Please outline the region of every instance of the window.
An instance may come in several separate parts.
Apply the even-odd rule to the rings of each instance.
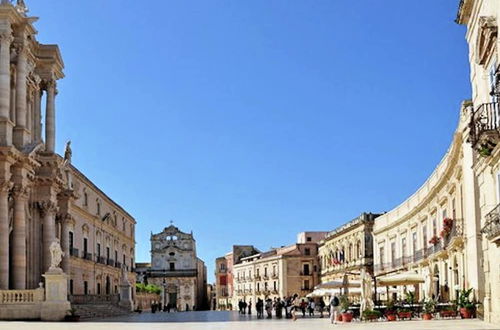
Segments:
[[[258,281],[257,286],[257,291],[260,291],[260,284]]]
[[[455,198],[453,199],[452,200],[452,215],[453,219],[456,219],[456,202]]]
[[[122,260],[123,266],[126,266],[126,256],[124,253],[123,256]]]
[[[100,215],[101,213],[101,206],[99,200],[96,200],[97,206],[97,215]]]
[[[88,252],[88,240],[89,239],[85,238],[83,240],[83,252],[85,258]]]
[[[273,265],[273,275],[274,277],[277,273],[276,272],[276,265]]]
[[[385,254],[384,248],[385,247],[381,246],[379,248],[379,261],[381,269],[382,270],[384,270],[384,266],[385,258],[384,254]]]
[[[360,259],[362,256],[361,241],[358,241],[357,246],[357,254]]]
[[[401,250],[402,261],[404,265],[406,254],[407,248],[406,237],[403,237],[401,242],[401,246],[402,252]]]
[[[425,250],[427,247],[428,240],[427,239],[427,226],[425,225],[424,224],[422,228],[423,240],[423,246]]]
[[[275,281],[273,281],[273,290],[276,291],[277,291],[277,282]]]
[[[309,290],[309,280],[304,280],[303,289],[305,290]]]
[[[497,66],[496,61],[493,61],[489,69],[489,79],[491,95],[491,102],[497,102],[497,99],[494,93],[495,92],[497,92],[496,84],[497,84],[496,74],[496,70]]]
[[[437,236],[437,222],[436,218],[433,218],[432,222],[432,226],[433,236]]]
[[[303,275],[309,275],[310,270],[309,265],[310,264],[303,264]]]
[[[312,240],[312,238],[308,236],[307,238],[306,236],[306,241],[309,242],[313,241]]]
[[[101,244],[99,243],[97,243],[97,257],[100,258],[101,254]]]
[[[88,289],[88,282],[86,281],[84,281],[84,294],[87,295],[89,294]]]
[[[307,256],[311,255],[311,253],[310,248],[305,248],[304,254]]]
[[[97,283],[97,294],[100,295],[101,293],[101,284],[99,283]]]
[[[69,248],[72,249],[74,248],[74,235],[72,231],[70,231],[69,234]]]
[[[83,204],[84,206],[88,206],[88,194],[85,190],[84,195],[84,199]]]
[[[71,295],[73,295],[73,291],[74,287],[73,285],[73,281],[71,278],[69,285],[69,290]]]
[[[391,262],[392,266],[395,266],[396,264],[396,244],[395,242],[391,242]]]
[[[106,247],[106,257],[109,261],[110,257],[110,248],[108,247]]]
[[[115,249],[114,257],[114,261],[117,262],[118,262],[118,253]]]
[[[265,267],[264,270],[264,276],[267,276],[267,267]]]
[[[174,271],[175,269],[175,263],[171,263],[169,264],[170,268],[170,271]]]

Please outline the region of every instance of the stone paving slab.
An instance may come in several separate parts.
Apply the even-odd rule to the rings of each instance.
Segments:
[[[300,319],[295,322],[288,320],[254,320],[246,322],[236,322],[232,321],[224,322],[200,322],[196,323],[188,322],[148,323],[126,323],[116,322],[112,323],[94,322],[68,323],[17,322],[0,322],[0,329],[27,330],[64,330],[68,329],[109,330],[115,329],[126,330],[164,329],[181,330],[199,330],[206,329],[210,330],[229,329],[244,330],[242,329],[289,330],[298,329],[302,330],[307,329],[321,330],[326,329],[351,329],[355,330],[372,329],[399,329],[431,330],[435,329],[443,330],[447,329],[464,330],[500,329],[500,327],[477,320],[446,320],[387,322],[382,322],[362,323],[358,322],[343,324],[331,325],[327,319]]]

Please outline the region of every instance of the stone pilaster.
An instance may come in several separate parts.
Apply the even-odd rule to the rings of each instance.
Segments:
[[[7,30],[0,33],[0,140],[2,145],[8,146],[12,144],[12,132],[13,124],[10,118],[10,90],[11,84],[10,77],[10,48],[13,38],[10,28]]]
[[[38,203],[39,209],[40,209],[43,222],[43,272],[49,271],[50,263],[50,244],[56,240],[56,235],[55,216],[57,212],[57,208],[56,204],[51,201],[43,201]]]
[[[17,45],[16,88],[16,125],[14,129],[14,144],[18,147],[22,147],[29,142],[29,132],[27,129],[27,55],[28,49],[24,44]]]
[[[46,103],[46,114],[45,137],[45,151],[52,153],[55,151],[55,104],[56,88],[56,84],[55,80],[46,81],[47,94]]]
[[[42,92],[40,88],[40,78],[36,77],[35,80],[36,86],[35,84],[34,99],[34,118],[33,133],[32,131],[33,136],[33,140],[36,142],[40,142],[41,140],[41,104]]]
[[[8,182],[3,182],[0,186],[0,290],[9,290],[9,215],[8,200],[9,192],[12,186],[12,183],[7,181]]]
[[[28,187],[24,185],[16,185],[13,190],[14,196],[14,218],[12,239],[13,245],[11,249],[12,253],[12,285],[13,289],[21,290],[26,289],[26,267],[27,263],[26,254],[26,205],[28,197]]]

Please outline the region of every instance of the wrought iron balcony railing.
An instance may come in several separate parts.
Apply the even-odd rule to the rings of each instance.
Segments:
[[[72,247],[71,249],[70,247],[70,255],[75,257],[79,257],[79,250],[76,248]]]
[[[476,150],[479,150],[486,147],[494,147],[498,141],[500,130],[500,107],[498,102],[491,103],[487,103],[483,104],[476,109],[471,117],[470,128],[470,136],[469,141]]]
[[[500,203],[491,211],[485,216],[485,226],[481,229],[481,233],[485,235],[488,239],[492,241],[498,245],[500,245]]]

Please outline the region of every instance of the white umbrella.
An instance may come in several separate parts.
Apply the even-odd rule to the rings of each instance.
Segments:
[[[344,281],[334,280],[335,281],[330,281],[322,283],[316,286],[315,289],[340,289],[346,286],[352,288],[359,287],[361,286],[360,282],[356,280],[352,281],[348,281],[347,283],[344,283]]]
[[[421,275],[416,273],[410,272],[395,274],[382,277],[378,278],[377,284],[381,286],[389,286],[408,285],[412,285],[426,282],[425,281],[425,277]]]

